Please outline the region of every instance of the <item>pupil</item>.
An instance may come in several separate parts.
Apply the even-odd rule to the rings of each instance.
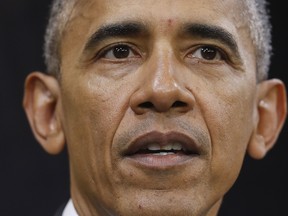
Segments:
[[[215,58],[217,53],[215,49],[208,47],[204,47],[206,48],[202,48],[201,53],[203,58],[209,60],[211,60]]]
[[[129,55],[129,47],[127,46],[117,46],[119,47],[115,47],[113,51],[114,56],[117,58],[127,58]]]

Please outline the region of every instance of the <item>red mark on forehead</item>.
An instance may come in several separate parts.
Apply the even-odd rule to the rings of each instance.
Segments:
[[[165,18],[161,20],[161,24],[160,31],[165,32],[163,33],[173,32],[173,28],[175,28],[176,23],[176,19],[170,18]]]

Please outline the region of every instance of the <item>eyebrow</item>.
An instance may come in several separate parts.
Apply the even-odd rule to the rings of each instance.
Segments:
[[[189,23],[185,24],[184,24],[182,32],[183,35],[187,35],[191,37],[197,37],[211,39],[217,40],[226,45],[238,56],[240,56],[239,54],[239,50],[237,44],[237,43],[232,34],[223,28],[222,28],[218,26],[204,24],[200,24]]]
[[[88,40],[85,46],[84,51],[92,48],[96,46],[101,42],[104,40],[111,38],[120,37],[133,37],[144,34],[148,33],[148,29],[146,28],[144,24],[136,22],[120,22],[118,23],[114,23],[101,26]]]
[[[138,22],[122,21],[124,22],[119,22],[108,24],[102,26],[95,32],[90,37],[85,45],[84,52],[91,50],[103,41],[110,38],[123,37],[128,37],[132,38],[132,37],[148,35],[149,31],[146,25],[142,23]],[[180,31],[180,35],[186,35],[192,38],[198,37],[199,38],[204,38],[216,40],[220,41],[223,44],[229,47],[233,51],[236,56],[240,57],[239,50],[237,43],[232,34],[223,28],[218,26],[198,23],[184,23]]]

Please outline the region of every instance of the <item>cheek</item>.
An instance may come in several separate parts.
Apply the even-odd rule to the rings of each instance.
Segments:
[[[99,77],[95,78],[91,77],[87,77],[87,79],[78,79],[76,84],[63,80],[63,89],[70,89],[62,93],[64,121],[64,127],[71,165],[71,174],[78,184],[82,184],[79,188],[87,187],[88,194],[97,194],[101,193],[101,187],[97,187],[102,181],[109,187],[112,178],[111,144],[115,133],[124,115],[127,108],[127,94],[129,90],[123,91],[123,84],[116,84],[116,81],[112,86],[107,79]],[[67,88],[68,84],[74,88]],[[94,186],[90,187],[92,183]]]
[[[255,96],[253,92],[256,92],[255,88],[255,84],[245,81],[234,83],[230,81],[230,82],[213,85],[213,89],[210,89],[204,101],[202,101],[202,110],[210,135],[212,144],[211,149],[211,154],[212,158],[211,163],[211,170],[212,176],[211,181],[218,181],[222,186],[229,185],[235,181],[240,171],[253,128],[253,113]],[[231,182],[229,184],[221,184],[223,180]]]

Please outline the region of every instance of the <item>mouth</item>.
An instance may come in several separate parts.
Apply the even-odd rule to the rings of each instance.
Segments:
[[[153,168],[158,168],[160,169],[172,167],[184,164],[191,160],[194,160],[201,155],[200,149],[197,145],[192,138],[184,134],[176,132],[163,133],[157,132],[152,132],[139,137],[127,147],[129,148],[124,152],[124,157],[130,160],[138,165]]]

